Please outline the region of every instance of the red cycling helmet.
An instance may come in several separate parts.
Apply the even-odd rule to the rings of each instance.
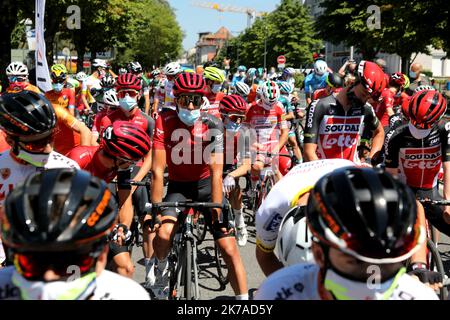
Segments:
[[[116,91],[130,89],[140,91],[142,87],[142,84],[140,79],[135,75],[130,73],[125,73],[127,74],[122,74],[118,76],[116,83]]]
[[[114,124],[106,128],[102,133],[101,146],[109,155],[122,159],[133,161],[138,161],[148,154],[151,148],[150,136],[140,127],[132,122],[124,121],[116,121]]]
[[[387,85],[387,80],[385,74],[382,70],[376,63],[364,60],[359,63],[357,71],[358,77],[360,82],[369,92],[373,99],[377,100]]]
[[[247,103],[241,96],[237,95],[226,95],[220,102],[220,111],[227,114],[236,114],[243,115],[246,113],[248,105]]]
[[[405,78],[403,74],[399,72],[398,72],[391,74],[389,77],[389,86],[395,87],[399,87],[401,89],[403,88],[406,83],[406,82]]]
[[[435,90],[424,90],[422,91],[416,92],[410,100],[408,112],[411,123],[415,126],[422,129],[426,129],[430,128],[441,119],[445,112],[447,108],[447,104],[446,100],[442,95],[442,94]]]
[[[201,75],[194,73],[185,73],[180,74],[174,82],[173,91],[174,96],[178,97],[181,94],[193,94],[206,95],[206,83],[204,79]]]

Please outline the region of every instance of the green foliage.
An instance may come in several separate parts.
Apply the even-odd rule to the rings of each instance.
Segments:
[[[422,69],[421,73],[424,74],[429,77],[433,77],[433,72],[430,70],[425,70],[427,69],[423,70]]]
[[[295,73],[294,77],[295,81],[295,86],[296,88],[300,88],[304,85],[303,84],[305,77],[303,73]]]
[[[287,60],[288,65],[297,66],[303,65],[312,61],[312,53],[321,47],[322,42],[314,37],[313,24],[312,20],[306,8],[302,5],[300,0],[282,0],[276,10],[256,20],[253,25],[238,37],[228,42],[228,49],[232,68],[240,64],[251,66],[263,66],[264,62],[264,49],[266,44],[267,49],[266,64],[268,68],[277,64],[276,59],[279,55],[285,55]],[[227,56],[227,47],[223,47],[216,60],[222,62],[223,58]]]

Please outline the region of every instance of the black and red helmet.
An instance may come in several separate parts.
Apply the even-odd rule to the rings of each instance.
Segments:
[[[415,93],[411,99],[409,103],[408,113],[411,123],[415,126],[422,129],[426,129],[430,128],[441,119],[445,112],[447,108],[447,102],[445,98],[436,90],[424,90]]]
[[[178,96],[181,94],[193,94],[206,95],[206,82],[202,76],[198,74],[194,73],[187,73],[185,72],[180,74],[177,78],[174,83],[173,90],[174,96]]]
[[[387,85],[387,81],[386,76],[382,69],[374,62],[366,61],[362,60],[359,64],[357,70],[358,79],[361,84],[365,87],[372,97],[373,99],[377,100]]]
[[[123,159],[131,161],[138,161],[148,154],[151,148],[151,143],[149,135],[139,126],[131,122],[125,121],[116,121],[114,124],[108,127],[102,132],[101,147],[110,155],[119,159]]]
[[[116,89],[117,91],[130,89],[140,91],[142,87],[142,83],[140,79],[135,75],[130,73],[125,73],[127,74],[122,74],[118,76],[116,84]]]
[[[220,102],[220,112],[228,114],[234,114],[243,115],[246,113],[248,106],[247,102],[240,96],[238,95],[226,95]]]
[[[306,213],[307,221],[313,235],[321,243],[335,248],[365,262],[379,264],[394,263],[404,261],[417,251],[425,239],[425,233],[417,217],[417,210],[415,196],[411,189],[388,173],[380,169],[349,167],[345,167],[334,171],[324,176],[316,183],[309,196]]]

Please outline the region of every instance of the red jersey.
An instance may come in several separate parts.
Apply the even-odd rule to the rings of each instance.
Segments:
[[[205,179],[210,176],[209,163],[209,158],[211,154],[218,153],[223,153],[223,129],[221,121],[217,118],[209,114],[202,112],[201,118],[191,127],[186,126],[179,118],[175,111],[170,110],[159,115],[156,121],[156,125],[153,146],[155,150],[165,150],[169,176],[169,180],[174,181],[191,182]]]
[[[384,89],[377,103],[373,106],[377,117],[380,121],[383,127],[385,127],[389,126],[389,116],[387,112],[389,108],[393,109],[394,105],[394,94],[389,88],[385,88],[387,89]]]
[[[101,132],[100,127],[101,129],[101,122],[103,118],[111,113],[108,108],[105,108],[97,113],[94,118],[94,121],[92,129],[92,133],[95,134],[100,134]]]
[[[121,109],[117,109],[107,114],[101,118],[100,122],[99,131],[97,132],[102,132],[105,128],[111,125],[116,121],[128,121],[135,124],[139,126],[152,138],[155,125],[155,121],[149,116],[137,108],[136,108],[134,112],[131,116],[127,116]]]
[[[73,149],[67,156],[71,159],[78,163],[81,169],[90,172],[92,175],[104,180],[108,183],[114,179],[117,174],[117,169],[106,168],[99,159],[98,153],[100,150],[100,146],[78,146]]]
[[[278,144],[280,136],[280,130],[288,128],[283,109],[283,105],[279,102],[269,110],[264,109],[260,100],[253,102],[246,114],[246,122],[250,128],[256,131],[257,138],[257,142],[267,146],[266,151],[272,152],[270,151]]]
[[[330,93],[327,88],[323,88],[321,89],[315,90],[313,96],[313,100],[315,100],[323,98],[329,95],[330,95]]]
[[[224,130],[224,165],[234,165],[241,162],[243,159],[251,157],[250,150],[250,131],[245,126],[241,126],[240,130],[236,133],[231,132],[227,130]]]
[[[213,93],[206,97],[209,101],[209,105],[210,104],[207,110],[203,110],[210,114],[216,117],[220,118],[220,102],[223,98],[225,95],[225,93],[221,92],[220,92],[216,94]]]

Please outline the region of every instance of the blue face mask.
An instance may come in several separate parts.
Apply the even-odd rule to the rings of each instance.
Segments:
[[[416,72],[414,72],[410,70],[409,74],[410,78],[416,79],[417,77],[417,76]]]
[[[119,100],[119,103],[122,110],[126,112],[130,112],[137,104],[136,100],[128,95],[125,96],[125,97]]]
[[[54,83],[56,84],[52,84],[53,89],[57,92],[63,91],[61,90],[64,88],[64,84],[60,83]]]
[[[211,90],[213,93],[217,93],[221,91],[220,90],[222,86],[223,85],[218,84],[217,86],[216,84],[214,85],[213,86]]]
[[[196,120],[198,120],[200,117],[201,113],[200,109],[197,109],[190,111],[186,109],[180,108],[178,110],[178,115],[181,121],[188,126],[193,126]]]
[[[241,124],[238,124],[234,122],[227,118],[225,118],[224,124],[224,128],[228,131],[235,133],[238,132],[241,126]]]

